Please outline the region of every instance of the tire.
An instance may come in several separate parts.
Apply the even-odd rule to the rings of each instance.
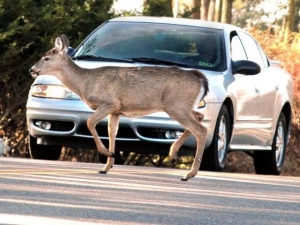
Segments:
[[[29,152],[32,159],[54,160],[58,160],[60,156],[62,148],[62,146],[58,145],[38,145],[37,143],[37,139],[30,135],[29,136]]]
[[[276,129],[272,144],[272,150],[270,151],[254,151],[254,164],[255,170],[257,174],[272,175],[278,175],[282,172],[284,161],[286,149],[287,141],[287,125],[285,117],[283,113],[280,113],[280,114],[279,118],[277,122]]]
[[[227,157],[228,146],[230,138],[230,123],[229,114],[226,106],[224,105],[223,104],[220,111],[218,116],[214,133],[212,142],[209,148],[205,149],[203,156],[203,158],[200,169],[202,170],[215,171],[222,171],[224,170]]]

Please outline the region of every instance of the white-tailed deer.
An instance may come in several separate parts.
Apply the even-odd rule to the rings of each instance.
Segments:
[[[196,70],[185,70],[175,67],[161,67],[157,66],[133,67],[102,67],[94,69],[85,69],[76,65],[66,53],[69,44],[67,36],[63,35],[55,39],[55,47],[46,53],[30,70],[30,74],[35,77],[41,74],[51,74],[55,76],[68,88],[78,95],[89,107],[96,111],[87,119],[87,125],[94,138],[98,151],[102,154],[108,157],[107,163],[100,173],[107,173],[114,163],[115,139],[117,134],[119,123],[119,119],[121,115],[131,117],[140,116],[159,111],[164,111],[173,119],[177,121],[186,129],[183,133],[171,146],[169,155],[172,161],[176,160],[179,149],[191,134],[195,135],[197,143],[197,148],[194,161],[191,169],[182,180],[187,180],[196,175],[200,167],[205,144],[207,131],[205,127],[199,123],[204,119],[202,114],[194,110],[198,103],[208,93],[208,82],[205,76],[200,72]],[[107,116],[108,116],[109,149],[108,151],[102,143],[95,128],[99,121]]]

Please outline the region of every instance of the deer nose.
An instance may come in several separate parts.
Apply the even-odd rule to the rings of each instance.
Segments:
[[[32,68],[29,69],[29,74],[33,77],[37,77],[39,75],[39,71],[36,71]]]

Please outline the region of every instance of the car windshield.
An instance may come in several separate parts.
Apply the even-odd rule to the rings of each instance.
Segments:
[[[226,68],[224,49],[224,42],[223,33],[221,30],[198,27],[170,24],[131,22],[108,22],[102,26],[97,30],[78,48],[74,58],[80,59],[101,60],[121,60],[135,62],[139,62],[151,64],[172,65],[203,69],[217,71],[224,71]]]

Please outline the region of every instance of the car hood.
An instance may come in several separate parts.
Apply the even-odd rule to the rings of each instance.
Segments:
[[[87,68],[90,69],[107,66],[111,66],[128,67],[136,67],[141,66],[141,64],[135,63],[126,63],[108,62],[90,61],[78,60],[73,61],[79,66],[83,68]],[[61,81],[54,76],[52,75],[41,75],[37,77],[34,82],[33,85],[39,84],[50,85],[63,85]]]
[[[151,64],[135,63],[115,62],[105,62],[93,61],[75,60],[74,62],[79,66],[83,68],[87,68],[90,69],[107,66],[127,67],[131,67],[148,66],[154,66]],[[61,81],[54,76],[52,75],[39,75],[35,80],[33,84],[34,85],[38,84],[51,85],[63,85]],[[220,72],[206,71],[201,70],[206,76],[209,80],[212,76],[214,76],[221,73]],[[185,69],[187,68],[182,68]]]

